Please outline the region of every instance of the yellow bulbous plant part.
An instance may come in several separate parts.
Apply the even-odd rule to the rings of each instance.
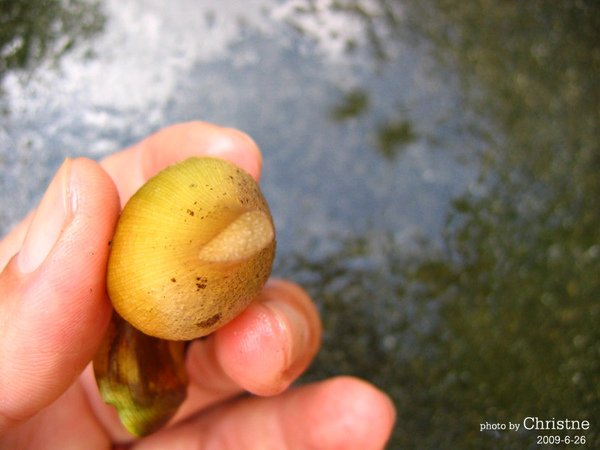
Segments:
[[[151,179],[132,197],[123,210],[112,243],[107,276],[108,292],[115,309],[123,318],[145,334],[169,340],[188,340],[207,335],[227,322],[241,312],[258,292],[269,276],[275,249],[274,228],[267,204],[257,184],[251,176],[232,164],[214,158],[192,158],[166,169]]]
[[[189,159],[167,168],[152,178],[136,192],[125,206],[120,218],[112,241],[107,274],[107,289],[116,313],[104,343],[94,361],[96,377],[105,401],[116,406],[125,426],[136,435],[144,435],[164,423],[176,410],[172,405],[176,397],[180,403],[187,383],[180,367],[167,367],[182,365],[181,347],[163,342],[185,341],[208,335],[231,320],[247,307],[269,277],[275,253],[275,231],[268,205],[258,185],[251,176],[235,165],[219,159],[206,157]],[[147,389],[144,383],[168,385],[163,395],[159,389]],[[146,394],[156,397],[165,396],[164,401],[147,402]],[[128,341],[122,338],[127,328]],[[121,318],[132,330],[120,323]]]

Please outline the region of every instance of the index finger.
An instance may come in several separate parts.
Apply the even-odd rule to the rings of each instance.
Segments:
[[[109,156],[101,162],[102,167],[107,171],[114,181],[118,190],[122,205],[151,177],[164,168],[170,165],[193,156],[214,156],[230,161],[246,171],[258,181],[262,164],[261,154],[256,144],[249,136],[235,129],[222,127],[204,122],[197,121],[178,124],[167,127],[151,135],[143,140],[124,150]]]

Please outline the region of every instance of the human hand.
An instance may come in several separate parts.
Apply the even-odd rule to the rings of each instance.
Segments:
[[[188,349],[186,364],[190,379],[188,397],[170,425],[143,439],[134,440],[119,423],[115,410],[100,400],[90,364],[110,320],[112,309],[104,287],[110,240],[122,205],[147,179],[166,166],[191,156],[211,155],[232,161],[258,179],[262,159],[254,141],[239,131],[198,122],[172,126],[99,163],[85,159],[67,160],[56,174],[38,207],[0,242],[0,434],[0,448],[72,448],[103,449],[119,446],[141,449],[188,448],[293,449],[377,449],[386,445],[396,414],[389,398],[366,382],[345,376],[286,390],[314,358],[320,342],[321,324],[312,300],[297,285],[281,280],[270,280],[254,303],[241,315],[205,339],[192,342]]]

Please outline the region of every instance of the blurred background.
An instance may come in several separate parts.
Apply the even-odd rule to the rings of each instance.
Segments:
[[[305,286],[319,305],[325,326],[324,347],[302,382],[344,373],[363,377],[391,394],[399,416],[389,448],[561,448],[536,444],[537,434],[585,435],[588,448],[600,448],[600,3],[596,1],[318,0],[205,0],[0,0],[0,234],[4,234],[38,202],[55,170],[66,156],[104,157],[171,123],[199,119],[239,128],[252,135],[264,153],[263,191],[270,202],[279,234],[275,274],[291,278]],[[591,421],[587,432],[480,431],[480,423],[522,422],[527,416]]]

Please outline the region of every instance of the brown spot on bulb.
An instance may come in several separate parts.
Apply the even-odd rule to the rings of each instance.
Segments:
[[[221,313],[218,313],[213,316],[203,321],[196,323],[197,327],[202,328],[212,327],[214,325],[219,321],[221,317]]]

